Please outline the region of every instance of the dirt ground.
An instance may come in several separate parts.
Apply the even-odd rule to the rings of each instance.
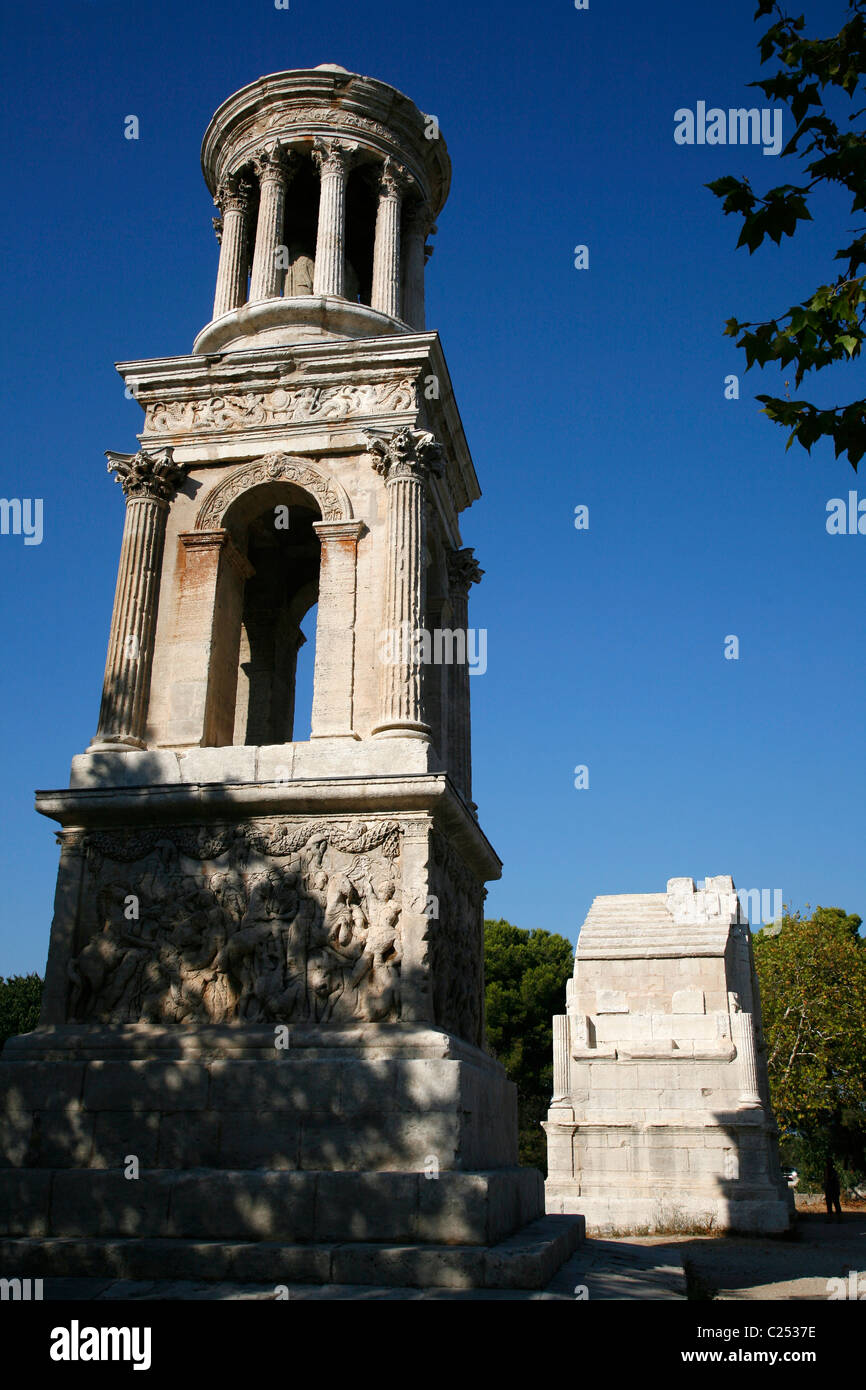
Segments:
[[[798,1199],[798,1216],[794,1230],[786,1237],[662,1237],[637,1239],[633,1242],[643,1247],[653,1247],[667,1265],[679,1258],[686,1274],[687,1297],[726,1300],[826,1300],[843,1290],[832,1280],[843,1280],[844,1296],[850,1297],[850,1271],[860,1276],[854,1282],[859,1298],[866,1302],[866,1203],[843,1203],[843,1217],[828,1219],[820,1198],[809,1204]]]

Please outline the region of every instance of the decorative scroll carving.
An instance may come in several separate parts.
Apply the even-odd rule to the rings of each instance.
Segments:
[[[334,125],[354,129],[378,136],[389,141],[393,141],[393,131],[377,122],[342,109],[301,107],[295,110],[287,110],[281,106],[281,109],[264,118],[259,118],[243,130],[242,137],[244,141],[284,126],[296,124],[314,125],[319,124]]]
[[[293,391],[282,387],[271,391],[217,397],[204,400],[160,401],[148,404],[144,432],[155,434],[175,434],[196,431],[227,431],[260,425],[287,424],[310,420],[341,420],[353,415],[367,415],[379,412],[400,412],[417,409],[416,385],[412,377],[373,383],[348,383],[332,386],[306,386]]]
[[[196,530],[218,529],[229,506],[241,494],[258,485],[273,481],[292,482],[312,495],[318,504],[322,519],[326,521],[351,520],[352,512],[348,497],[341,486],[306,460],[275,452],[252,464],[245,465],[232,473],[208,493],[199,511],[195,525]]]
[[[107,471],[115,473],[115,481],[120,482],[126,499],[145,498],[171,503],[187,474],[189,466],[174,463],[170,446],[156,454],[140,451],[135,455],[106,451]]]
[[[433,992],[434,1023],[481,1048],[483,1044],[483,919],[484,887],[440,833],[433,832],[430,891],[438,905],[438,916],[431,919],[428,935]]]
[[[446,555],[449,583],[451,588],[466,595],[473,584],[479,583],[484,574],[475,557],[474,548],[465,548],[460,550],[447,551]]]
[[[69,1017],[77,1021],[174,1023],[395,1021],[400,1018],[401,912],[400,824],[394,820],[283,821],[271,820],[227,825],[91,832],[85,834],[86,876],[84,900],[90,908],[82,933],[87,939],[70,964]]]

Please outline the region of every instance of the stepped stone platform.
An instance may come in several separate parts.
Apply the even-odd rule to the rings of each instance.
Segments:
[[[336,1029],[307,1026],[282,1030],[284,1047],[276,1048],[274,1028],[219,1026],[180,1030],[149,1025],[46,1027],[9,1041],[0,1060],[3,1117],[0,1121],[0,1260],[17,1277],[225,1280],[454,1288],[542,1288],[575,1247],[584,1229],[580,1218],[544,1218],[542,1177],[517,1165],[514,1089],[497,1062],[471,1045],[424,1025],[378,1024]]]

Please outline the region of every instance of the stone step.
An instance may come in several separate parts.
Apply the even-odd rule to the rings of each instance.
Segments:
[[[360,1057],[341,1043],[324,1058],[298,1047],[270,1058],[206,1057],[198,1059],[26,1060],[34,1049],[7,1046],[0,1061],[0,1168],[118,1168],[134,1153],[144,1170],[189,1168],[418,1171],[434,1153],[442,1170],[481,1171],[516,1165],[516,1089],[490,1059],[408,1058],[377,1060]]]
[[[524,1227],[504,1241],[486,1246],[370,1242],[342,1243],[221,1242],[177,1239],[46,1238],[0,1238],[0,1265],[8,1278],[92,1278],[150,1280],[192,1280],[285,1284],[350,1284],[376,1287],[543,1289],[584,1237],[584,1222],[580,1216],[546,1216]]]
[[[544,1212],[542,1179],[536,1170],[513,1167],[486,1172],[445,1172],[430,1178],[423,1172],[356,1172],[210,1169],[144,1171],[134,1179],[115,1169],[8,1169],[0,1171],[0,1233],[13,1236],[56,1237],[121,1237],[318,1242],[380,1242],[492,1246]]]

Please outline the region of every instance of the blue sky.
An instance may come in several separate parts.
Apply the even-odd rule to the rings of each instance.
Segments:
[[[850,465],[820,446],[810,459],[759,413],[755,391],[779,388],[779,373],[744,376],[742,356],[721,332],[725,319],[778,313],[834,274],[830,254],[849,239],[852,220],[841,197],[823,197],[819,216],[782,249],[734,250],[739,227],[703,185],[724,173],[748,174],[759,188],[797,179],[790,165],[751,147],[676,146],[673,135],[676,108],[765,104],[746,84],[759,75],[753,0],[698,7],[690,0],[515,4],[292,1],[287,12],[266,1],[123,5],[87,0],[73,6],[7,6],[3,38],[6,263],[1,496],[44,498],[44,542],[0,535],[5,648],[0,679],[4,749],[0,974],[44,968],[57,862],[51,823],[34,814],[33,788],[60,787],[95,730],[123,515],[122,495],[105,474],[104,449],[134,450],[142,411],[125,397],[114,361],[186,353],[211,312],[217,253],[198,151],[210,115],[231,92],[264,73],[332,61],[390,82],[439,119],[455,171],[428,272],[428,323],[440,332],[484,496],[464,518],[464,535],[486,572],[469,620],[488,629],[488,673],[473,679],[475,792],[482,824],[506,865],[487,902],[488,914],[574,936],[595,893],[661,891],[668,876],[732,873],[740,888],[781,888],[786,903],[839,905],[864,915],[864,536],[828,536],[826,502],[859,486]],[[861,365],[809,385],[824,405],[863,394]],[[843,5],[804,4],[815,33],[838,29]],[[723,399],[726,374],[740,373],[740,400]],[[126,115],[139,116],[140,140],[122,138]],[[724,660],[726,635],[740,637],[740,660]],[[576,505],[590,506],[589,530],[573,528]],[[589,246],[589,270],[574,269],[575,245]],[[573,788],[575,765],[589,766],[589,789]]]

